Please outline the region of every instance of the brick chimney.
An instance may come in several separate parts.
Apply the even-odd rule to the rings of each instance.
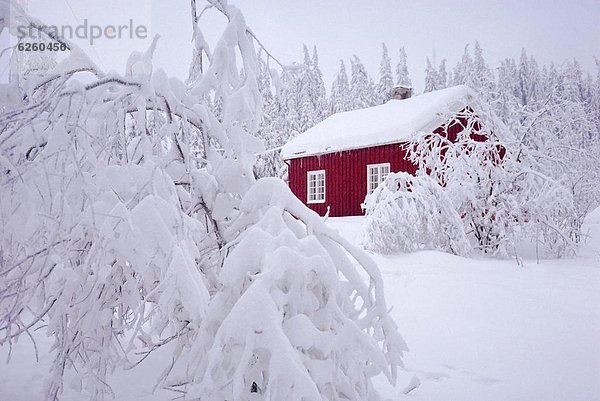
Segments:
[[[391,95],[391,99],[400,100],[402,100],[407,99],[411,97],[413,92],[413,88],[408,86],[401,85],[397,85],[392,88]]]

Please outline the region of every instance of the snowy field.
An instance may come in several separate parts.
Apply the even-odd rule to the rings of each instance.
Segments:
[[[396,400],[398,392],[415,374],[423,384],[411,393],[408,399],[433,401],[438,400],[498,400],[593,401],[600,400],[600,268],[600,214],[596,213],[594,226],[588,225],[594,236],[581,251],[581,257],[571,260],[524,261],[524,267],[518,267],[515,260],[468,259],[431,251],[395,256],[373,255],[383,273],[388,304],[394,307],[392,313],[410,350],[405,359],[406,368],[395,392],[390,389],[385,395]],[[351,240],[358,242],[360,230],[359,218],[331,219],[331,224]]]
[[[372,255],[381,267],[385,282],[388,304],[410,349],[405,358],[406,371],[401,372],[398,385],[395,389],[378,382],[383,394],[390,399],[484,401],[542,400],[547,401],[600,401],[600,214],[598,210],[586,226],[593,238],[581,250],[579,258],[568,260],[546,260],[538,264],[533,260],[525,260],[523,267],[518,267],[514,260],[468,259],[436,252],[423,252],[393,256]],[[25,337],[14,347],[11,364],[5,365],[8,349],[1,349],[0,378],[0,401],[42,401],[43,380],[50,362],[46,343],[39,341],[40,363],[36,364],[31,343]],[[157,358],[146,360],[143,371],[136,372],[137,377],[128,372],[117,372],[111,380],[116,400],[163,400],[176,398],[178,394],[158,391],[152,395],[153,380],[159,373],[154,364]],[[353,242],[358,243],[361,218],[329,219],[329,224]],[[400,393],[415,375],[422,384],[405,398]],[[81,400],[86,398],[68,387],[62,400]],[[66,385],[77,388],[77,384],[67,381]]]

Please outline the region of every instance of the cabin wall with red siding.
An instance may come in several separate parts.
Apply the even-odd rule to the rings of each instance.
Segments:
[[[402,148],[407,142],[385,145],[306,157],[288,160],[289,167],[288,172],[289,185],[293,193],[310,208],[322,216],[326,214],[329,206],[331,217],[363,215],[361,205],[364,201],[367,191],[367,165],[383,163],[390,163],[390,172],[407,172],[413,175],[416,171],[416,166],[406,159],[406,150]],[[316,170],[325,170],[325,203],[307,203],[307,172]],[[444,135],[453,141],[457,139],[457,133],[462,131],[462,126],[458,124],[451,124],[446,132],[441,128],[435,129],[435,133]]]
[[[400,143],[367,148],[307,157],[290,160],[288,176],[291,190],[297,197],[320,215],[324,215],[330,206],[330,216],[334,217],[343,216],[355,216],[363,214],[361,207],[367,192],[367,164],[390,163],[390,168],[392,172],[405,171],[413,173],[417,170],[414,165],[405,159],[405,151]],[[315,170],[325,170],[325,203],[319,203],[307,204],[307,172]]]

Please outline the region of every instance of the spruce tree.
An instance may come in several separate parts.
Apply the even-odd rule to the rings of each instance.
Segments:
[[[372,81],[367,72],[366,69],[358,57],[355,55],[351,58],[352,68],[350,87],[350,93],[351,109],[357,109],[366,108],[373,105],[374,94]]]
[[[351,110],[350,99],[350,89],[348,77],[345,66],[344,61],[340,59],[340,68],[332,84],[329,106],[329,110],[331,114],[347,111]]]
[[[390,99],[391,91],[394,84],[393,79],[391,68],[391,62],[386,45],[382,42],[382,56],[380,64],[379,75],[379,81],[376,88],[377,103],[380,104],[384,103]]]
[[[479,93],[484,95],[484,98],[494,90],[494,79],[493,74],[484,59],[482,48],[477,40],[474,47],[474,55],[472,67],[467,80],[467,85],[474,89]]]
[[[446,59],[443,59],[440,63],[439,67],[438,68],[438,89],[442,89],[447,87],[448,85],[448,74],[446,68]]]
[[[313,85],[312,62],[307,46],[305,44],[303,47],[304,60],[301,77],[298,83],[298,94],[299,107],[298,111],[300,120],[300,132],[303,132],[314,125],[315,119],[315,103],[313,97]]]
[[[412,83],[409,75],[407,63],[407,56],[404,47],[401,47],[399,51],[399,59],[398,63],[396,67],[396,85],[401,85],[409,87],[412,87]]]
[[[319,59],[316,44],[313,48],[313,53],[311,62],[312,66],[311,75],[311,96],[315,111],[315,123],[319,122],[327,116],[327,102],[325,85],[323,79],[322,73],[319,67]]]
[[[472,68],[473,61],[470,54],[469,49],[468,43],[465,47],[463,55],[461,61],[458,62],[454,70],[453,76],[453,80],[452,85],[457,85],[468,84],[469,78]]]
[[[431,64],[429,57],[426,58],[425,80],[425,84],[424,91],[425,93],[437,90],[438,80],[438,72],[436,68]]]

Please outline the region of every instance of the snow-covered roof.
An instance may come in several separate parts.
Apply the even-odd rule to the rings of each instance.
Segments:
[[[443,116],[460,111],[469,104],[473,96],[472,90],[465,85],[461,85],[427,93],[404,100],[391,100],[382,105],[332,115],[326,119],[290,141],[282,147],[281,155],[285,160],[303,157],[401,142],[409,138],[415,133],[422,131],[426,132],[436,128],[445,122]]]

